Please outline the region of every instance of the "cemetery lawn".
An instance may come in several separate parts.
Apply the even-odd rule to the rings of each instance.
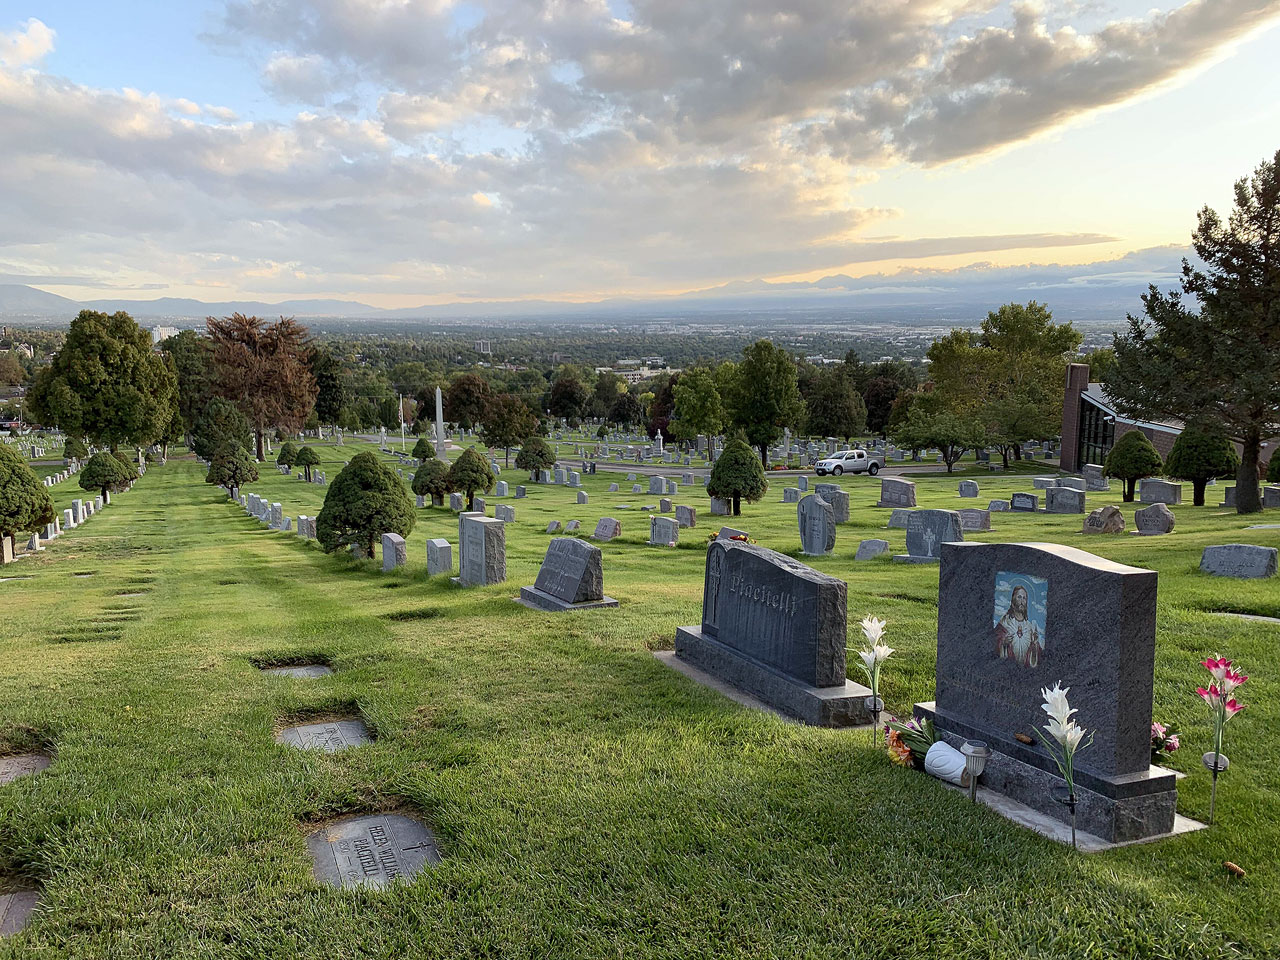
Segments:
[[[1252,677],[1240,693],[1249,707],[1227,727],[1231,768],[1219,784],[1215,828],[1086,857],[1021,828],[928,777],[892,765],[866,732],[811,729],[741,707],[675,673],[651,654],[672,647],[675,627],[699,621],[706,536],[719,526],[699,485],[674,499],[698,507],[700,521],[675,550],[645,546],[649,495],[605,492],[625,472],[583,476],[592,503],[575,507],[572,489],[530,486],[516,513],[507,530],[508,582],[469,591],[425,574],[425,539],[444,536],[457,548],[457,520],[445,509],[419,510],[406,568],[385,576],[376,562],[328,556],[292,533],[271,533],[207,484],[193,459],[172,459],[82,527],[0,572],[0,602],[0,755],[44,748],[55,756],[47,772],[0,787],[0,883],[39,884],[43,905],[26,932],[0,940],[0,958],[353,957],[914,958],[1274,957],[1280,954],[1280,691],[1276,625],[1221,615],[1229,611],[1280,617],[1280,581],[1214,580],[1195,571],[1204,545],[1241,541],[1280,546],[1280,530],[1245,530],[1280,516],[1241,517],[1216,507],[1174,507],[1178,531],[1167,537],[1082,537],[1080,516],[992,514],[993,531],[969,539],[1061,542],[1160,572],[1155,718],[1181,727],[1179,812],[1205,820],[1210,788],[1199,755],[1210,746],[1207,713],[1195,692],[1205,655],[1229,655]],[[885,529],[876,480],[844,476],[853,516],[839,528],[835,555],[808,562],[849,582],[850,670],[864,614],[889,620],[885,699],[896,714],[933,697],[937,567],[851,561],[859,539],[879,536],[904,553],[904,531]],[[404,812],[432,824],[444,861],[387,891],[336,892],[314,881],[304,837],[309,826],[339,815],[382,810]],[[537,576],[549,520],[580,519],[587,534],[602,515],[620,518],[624,536],[604,546],[605,588],[620,608],[563,615],[530,611],[510,599]],[[327,756],[274,743],[282,721],[359,714],[376,736],[374,744]],[[762,545],[798,555],[795,505],[781,503],[782,478],[736,521]],[[917,477],[921,506],[983,506],[1031,483],[983,475],[979,502],[956,498],[956,477]],[[325,491],[264,466],[251,491],[283,503],[286,515],[317,514]],[[263,674],[260,664],[326,661],[335,673],[308,681]],[[364,444],[321,447],[329,477]],[[73,479],[53,490],[60,509],[80,494]],[[1091,494],[1088,508],[1119,502],[1119,494]],[[513,490],[524,473],[503,471]]]

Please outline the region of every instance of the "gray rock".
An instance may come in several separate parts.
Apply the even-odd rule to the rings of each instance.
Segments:
[[[854,557],[855,561],[867,560],[881,555],[887,552],[889,548],[889,541],[881,539],[867,539],[861,541]]]
[[[549,545],[534,586],[521,588],[519,601],[533,608],[558,612],[567,610],[616,607],[618,602],[603,594],[603,566],[602,553],[598,547],[576,538],[554,538]]]
[[[1125,522],[1123,514],[1117,507],[1108,505],[1094,510],[1086,518],[1083,523],[1082,532],[1086,534],[1117,534],[1125,531]]]
[[[1276,575],[1278,548],[1247,544],[1210,545],[1204,549],[1200,563],[1201,572],[1217,576],[1241,579],[1269,578]]]
[[[819,494],[815,493],[804,497],[797,505],[797,519],[801,542],[801,552],[807,555],[818,556],[830,554],[834,550],[836,539],[836,521],[832,506]]]
[[[1175,517],[1172,511],[1163,503],[1155,503],[1147,507],[1135,510],[1135,525],[1139,534],[1146,535],[1161,535],[1171,533],[1175,527]]]
[[[451,545],[446,539],[437,538],[427,540],[427,571],[429,576],[434,576],[443,573],[451,573],[453,568]]]

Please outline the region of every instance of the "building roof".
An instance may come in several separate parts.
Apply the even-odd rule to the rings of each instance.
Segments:
[[[1105,385],[1099,382],[1090,382],[1086,390],[1082,393],[1082,397],[1115,418],[1116,422],[1176,433],[1180,433],[1184,428],[1184,423],[1179,420],[1149,421],[1140,420],[1119,414],[1115,408],[1114,403],[1106,393]]]

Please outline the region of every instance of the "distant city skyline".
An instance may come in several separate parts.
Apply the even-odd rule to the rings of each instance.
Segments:
[[[181,297],[210,301],[344,298],[387,309],[475,300],[644,298],[760,281],[804,283],[839,275],[855,290],[902,272],[904,285],[957,269],[956,285],[975,275],[1061,276],[1037,265],[1081,266],[1080,275],[1113,277],[1134,262],[1165,272],[1152,250],[1168,247],[1175,268],[1202,205],[1229,210],[1232,183],[1280,148],[1280,0],[1095,0],[806,0],[783,5],[755,0],[476,0],[200,0],[185,4],[68,2],[5,6],[0,25],[0,284],[25,284],[75,300]]]

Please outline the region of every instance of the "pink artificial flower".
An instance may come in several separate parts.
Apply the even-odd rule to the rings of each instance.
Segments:
[[[1217,708],[1219,701],[1219,693],[1216,685],[1211,685],[1208,690],[1202,687],[1197,687],[1197,692],[1208,705],[1212,708]]]
[[[1238,672],[1227,669],[1221,679],[1223,687],[1223,694],[1229,696],[1233,690],[1247,681],[1248,677]]]
[[[1169,752],[1177,751],[1180,747],[1180,740],[1177,734],[1170,736],[1165,740],[1164,749]]]
[[[1219,683],[1221,682],[1231,665],[1231,661],[1225,658],[1209,658],[1201,664],[1203,665]]]
[[[1151,730],[1153,737],[1159,737],[1163,738],[1166,732],[1166,726],[1158,722],[1153,722]]]
[[[1227,719],[1244,709],[1244,705],[1232,698],[1223,704]]]

